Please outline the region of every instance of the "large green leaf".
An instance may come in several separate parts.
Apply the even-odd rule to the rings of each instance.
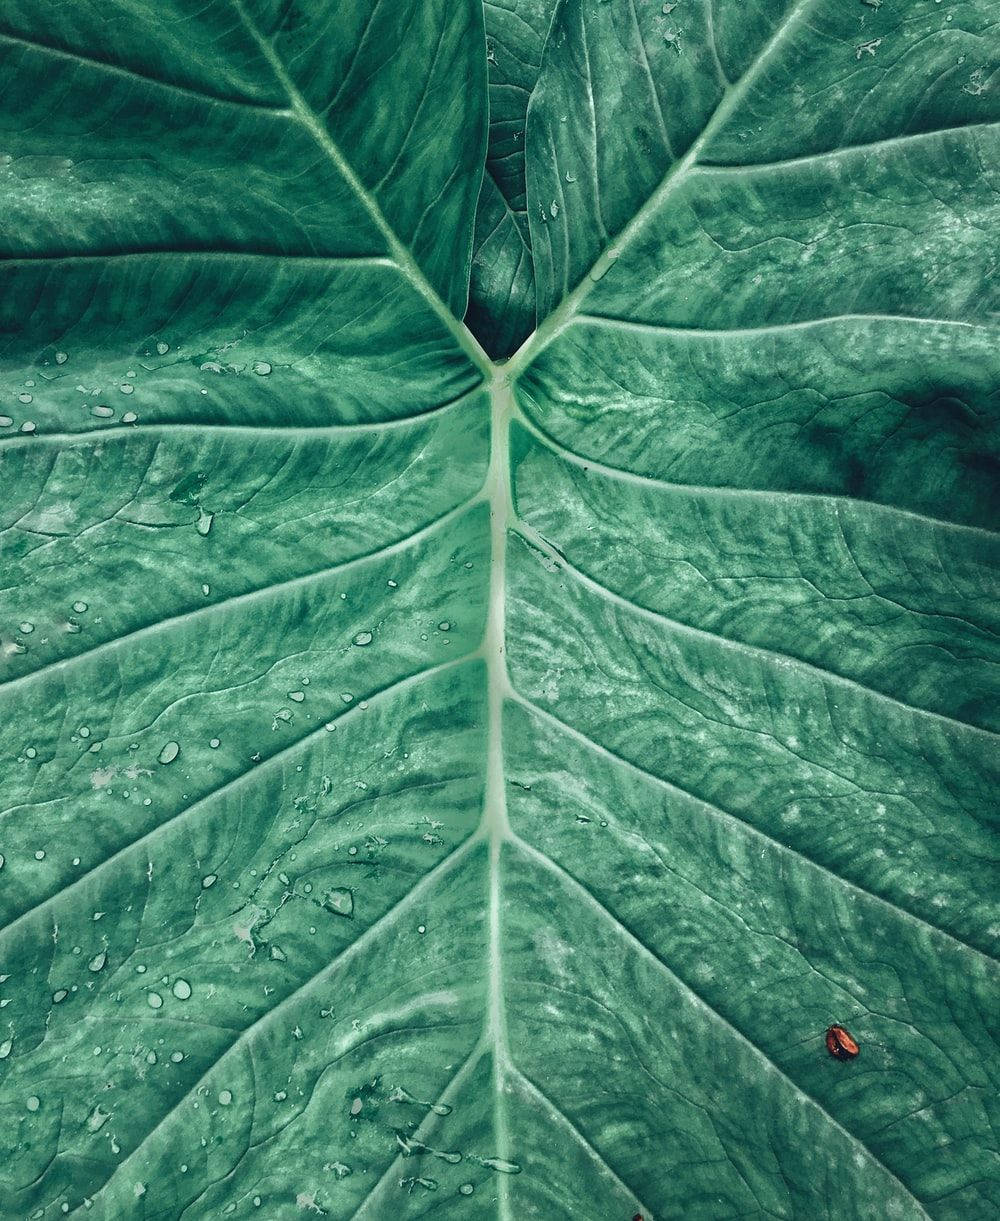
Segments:
[[[988,1217],[1000,1214],[996,860],[998,609],[1000,58],[995,0],[681,0],[674,6],[627,0],[392,0],[114,0],[101,6],[8,0],[0,12],[2,175],[0,729],[0,1109],[9,1152],[0,1183],[0,1216],[353,1218]],[[835,1021],[859,1041],[857,1059],[835,1060],[823,1040]]]

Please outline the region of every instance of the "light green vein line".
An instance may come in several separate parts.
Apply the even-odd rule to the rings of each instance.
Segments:
[[[456,847],[385,913],[375,921],[349,946],[307,979],[277,1005],[267,1011],[242,1031],[238,1038],[224,1050],[145,1135],[135,1147],[114,1169],[111,1175],[92,1196],[95,1201],[119,1174],[143,1151],[156,1134],[198,1089],[224,1062],[244,1048],[260,1030],[265,1029],[278,1017],[299,1001],[310,989],[336,973],[339,968],[363,950],[382,933],[386,925],[390,924],[464,859],[478,841],[478,834],[474,833]]]
[[[332,722],[327,720],[303,736],[290,743],[249,771],[243,772],[204,795],[166,820],[125,845],[59,890],[20,914],[0,930],[0,940],[19,929],[86,885],[110,867],[119,864],[137,849],[154,841],[159,836],[185,821],[201,809],[249,784],[261,775],[267,773],[328,734],[325,725]],[[476,658],[477,654],[470,654],[406,676],[364,697],[365,709],[356,704],[332,720],[338,725],[367,711],[376,703],[391,698],[398,692],[419,684],[440,674],[467,664]]]
[[[701,1008],[763,1061],[770,1070],[837,1130],[868,1157],[918,1208],[921,1216],[932,1221],[918,1198],[863,1142],[835,1119],[818,1100],[808,1093],[790,1077],[761,1049],[702,997],[634,933],[607,909],[583,884],[544,853],[518,837],[514,837],[515,847],[544,870],[559,880],[570,893],[574,894],[600,918],[617,930],[626,943],[665,974],[687,993]]]
[[[721,808],[647,769],[598,742],[574,726],[562,720],[513,688],[507,698],[534,716],[576,741],[589,750],[688,803],[694,803],[707,814],[755,838],[769,847],[800,861],[849,891],[886,908],[894,914],[951,943],[961,951],[972,953],[994,965],[998,962],[993,956],[960,937],[933,924],[889,899],[845,878],[796,849],[772,837],[745,819]]]
[[[760,73],[815,0],[797,0],[739,80],[723,93],[722,98],[700,134],[683,157],[672,165],[658,186],[574,288],[548,316],[512,357],[507,366],[511,377],[517,376],[569,324],[611,260],[617,257],[641,233],[695,166],[703,150],[723,127],[740,104]]]
[[[834,507],[839,505],[907,519],[917,525],[976,534],[992,541],[998,541],[998,534],[984,527],[938,518],[883,502],[862,499],[839,494],[731,487],[720,485],[699,485],[673,482],[653,476],[642,475],[625,468],[612,466],[572,450],[541,428],[528,413],[521,408],[516,415],[517,421],[548,450],[574,466],[609,479],[653,490],[687,494],[693,496],[785,502],[795,505],[818,504]]]
[[[80,663],[119,649],[139,639],[145,639],[183,623],[211,616],[223,611],[251,604],[257,600],[304,588],[324,579],[391,556],[423,542],[472,509],[482,500],[482,493],[476,493],[466,501],[442,514],[413,533],[383,547],[328,567],[247,591],[216,602],[179,613],[135,629],[127,634],[104,641],[84,651],[61,658],[14,678],[0,681],[0,700],[5,692],[22,687],[36,680],[71,669]]]
[[[393,259],[451,334],[471,362],[484,376],[489,377],[493,367],[490,359],[465,325],[457,319],[427,279],[411,253],[402,242],[384,215],[377,201],[364,185],[326,128],[306,101],[271,42],[262,34],[247,12],[243,0],[232,0],[233,7],[288,97],[292,111],[349,185],[368,214],[385,239]]]
[[[523,521],[516,532],[528,545],[541,551],[579,584],[610,605],[616,606],[639,618],[662,625],[674,633],[709,642],[773,666],[788,666],[824,682],[845,688],[865,698],[887,703],[908,714],[931,719],[961,731],[995,740],[999,736],[996,732],[934,710],[915,705],[859,681],[817,665],[800,657],[728,637],[718,632],[688,624],[639,603],[601,583],[577,567]]]

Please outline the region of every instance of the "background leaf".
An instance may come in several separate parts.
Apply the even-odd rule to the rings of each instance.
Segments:
[[[503,3],[484,3],[489,76],[490,130],[485,172],[476,219],[475,247],[467,324],[494,358],[508,357],[529,335],[536,323],[535,285],[527,211],[527,185],[525,179],[525,141],[528,104],[537,81],[542,52],[555,5],[554,0],[507,0]]]

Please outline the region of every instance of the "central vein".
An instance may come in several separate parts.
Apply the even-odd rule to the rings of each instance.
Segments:
[[[490,433],[490,459],[485,488],[490,520],[490,566],[489,599],[483,645],[487,685],[487,758],[482,830],[487,839],[489,858],[488,887],[488,1009],[486,1032],[492,1053],[495,1138],[500,1156],[508,1154],[508,1144],[502,1086],[503,1063],[507,1060],[507,1030],[503,995],[501,905],[502,898],[501,855],[508,830],[502,738],[503,709],[509,686],[505,641],[506,538],[513,515],[510,469],[509,435],[514,396],[505,373],[497,369],[490,387],[491,426]],[[506,1215],[505,1192],[500,1192],[500,1216]]]

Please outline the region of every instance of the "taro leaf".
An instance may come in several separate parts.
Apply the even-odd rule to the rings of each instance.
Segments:
[[[9,0],[3,9],[2,539],[0,1105],[7,1144],[0,1217],[454,1217],[990,1217],[1000,1210],[996,957],[997,477],[1000,91],[994,2],[563,0],[524,60],[525,165],[504,178],[497,72],[487,186],[487,56],[512,18],[468,0],[321,3]],[[519,208],[513,180],[526,192],[518,277],[479,242],[470,319],[488,350],[508,350],[536,293],[543,320],[509,364],[493,364],[464,324],[477,206]],[[861,1045],[856,1060],[829,1056],[823,1034],[838,1021]]]

